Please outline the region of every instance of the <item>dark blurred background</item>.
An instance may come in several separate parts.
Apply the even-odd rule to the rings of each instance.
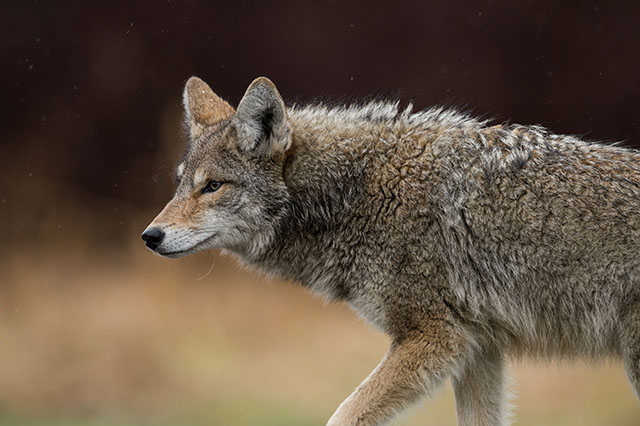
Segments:
[[[58,389],[44,394],[35,374],[33,388],[20,379],[0,381],[0,414],[40,412],[49,415],[64,388],[67,413],[114,413],[113,405],[104,405],[106,389],[87,401],[87,391],[96,380],[92,368],[127,372],[134,357],[141,365],[165,352],[136,344],[176,322],[161,315],[142,328],[123,344],[119,332],[142,322],[138,299],[120,294],[112,309],[98,304],[93,310],[68,313],[95,302],[97,292],[86,290],[84,300],[66,297],[79,294],[69,281],[85,289],[116,288],[121,284],[163,281],[168,300],[191,300],[173,282],[196,281],[209,270],[210,255],[184,263],[167,263],[146,253],[138,240],[141,231],[172,194],[172,172],[184,143],[181,98],[182,86],[191,74],[204,78],[219,95],[236,105],[248,84],[260,74],[273,79],[288,103],[327,99],[348,102],[376,95],[414,102],[417,110],[438,104],[457,106],[480,116],[526,124],[541,124],[558,133],[580,134],[589,139],[621,142],[640,148],[640,3],[636,1],[534,1],[330,2],[58,1],[30,1],[0,3],[1,87],[0,112],[0,287],[5,333],[14,333],[18,345],[10,348],[6,369],[13,370],[17,359],[32,359],[22,365],[25,371],[58,371],[46,380]],[[113,358],[79,371],[69,359],[95,360],[95,352],[75,343],[83,334],[103,334],[105,346],[118,342]],[[127,305],[136,314],[119,328],[109,323],[102,328],[71,332],[69,326],[110,312],[117,317]],[[114,373],[116,384],[104,385],[125,414],[129,396],[145,386],[146,375],[133,384]],[[212,275],[242,282],[254,282],[254,276],[239,272],[221,258]],[[359,380],[356,376],[340,391],[324,404],[338,403]],[[302,415],[310,425],[329,412],[310,408]],[[40,358],[24,339],[30,332],[42,345]],[[368,337],[373,347],[383,350],[383,337]],[[61,376],[57,367],[69,364],[68,376]],[[640,424],[637,406],[629,424]],[[52,309],[51,316],[35,320],[43,310]],[[193,320],[194,327],[208,324],[206,319]],[[46,332],[44,326],[59,322],[59,327]],[[307,296],[295,293],[304,305]],[[379,352],[368,358],[375,364]],[[162,375],[154,369],[148,377]],[[152,313],[162,305],[151,304]],[[195,305],[182,306],[191,312]]]
[[[637,1],[593,2],[559,1],[447,1],[427,2],[195,2],[191,1],[87,2],[5,2],[2,6],[2,88],[1,105],[2,211],[10,217],[1,234],[12,239],[33,238],[43,214],[64,210],[66,196],[97,208],[95,197],[128,207],[154,210],[168,197],[171,189],[170,175],[183,142],[180,131],[182,85],[191,74],[206,79],[216,92],[235,105],[252,79],[263,74],[274,80],[287,101],[302,102],[325,98],[349,101],[372,95],[400,95],[405,102],[413,99],[418,109],[444,103],[462,107],[482,116],[528,124],[540,123],[559,133],[582,134],[591,139],[623,141],[632,147],[640,145],[640,5]],[[93,230],[102,242],[118,236],[110,227],[128,219],[126,209],[106,215],[111,224]],[[43,179],[65,188],[63,192],[43,196]],[[23,201],[36,201],[24,212]]]

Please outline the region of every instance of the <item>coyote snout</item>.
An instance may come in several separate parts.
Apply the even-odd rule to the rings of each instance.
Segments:
[[[157,227],[148,227],[142,234],[142,238],[148,248],[155,250],[159,246],[163,239],[165,234],[163,230]]]

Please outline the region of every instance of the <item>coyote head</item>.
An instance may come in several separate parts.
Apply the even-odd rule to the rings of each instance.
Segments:
[[[179,257],[208,248],[223,248],[249,258],[258,256],[273,239],[287,204],[288,194],[283,177],[283,167],[287,150],[291,144],[291,133],[284,103],[274,84],[262,76],[251,83],[236,110],[213,92],[209,86],[197,77],[191,77],[186,84],[183,97],[189,140],[187,148],[176,174],[178,185],[174,196],[142,234],[142,239],[152,251],[168,257]]]

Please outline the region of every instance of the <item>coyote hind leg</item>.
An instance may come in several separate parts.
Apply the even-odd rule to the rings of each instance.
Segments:
[[[622,355],[626,371],[629,379],[637,397],[640,399],[640,300],[638,300],[627,306],[622,317],[621,325],[620,342]]]
[[[452,379],[455,397],[458,426],[505,426],[509,423],[508,418],[509,414],[505,394],[505,383],[503,359],[498,350],[480,351],[472,356],[464,366],[462,370]]]

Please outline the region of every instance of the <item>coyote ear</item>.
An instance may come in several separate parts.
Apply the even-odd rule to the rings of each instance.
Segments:
[[[194,139],[201,135],[205,128],[230,117],[234,113],[234,109],[225,101],[215,94],[209,86],[202,80],[195,76],[188,79],[183,94],[183,100],[189,132],[192,139]]]
[[[285,104],[276,87],[267,77],[259,77],[251,83],[240,102],[237,111],[234,122],[238,135],[238,143],[241,150],[254,156],[269,155],[277,151],[284,152],[290,147],[290,129],[286,113]]]

